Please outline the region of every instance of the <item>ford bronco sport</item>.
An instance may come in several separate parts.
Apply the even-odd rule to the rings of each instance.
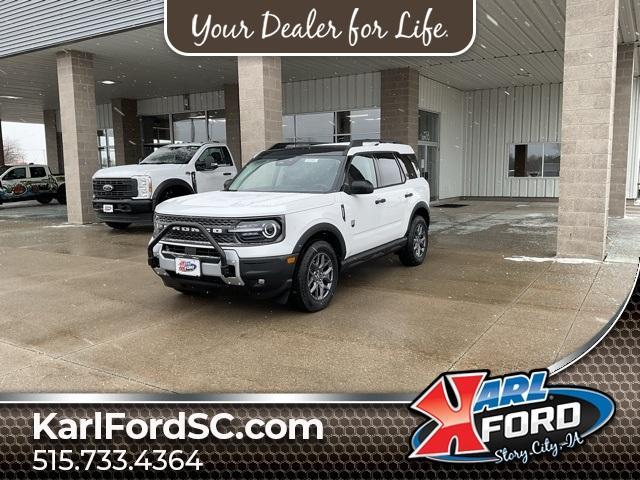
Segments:
[[[184,293],[201,293],[210,291],[216,286],[242,286],[262,296],[287,298],[304,311],[315,312],[328,306],[336,290],[339,273],[344,269],[381,255],[397,253],[404,266],[422,265],[427,253],[429,221],[429,184],[419,174],[415,164],[415,154],[410,146],[376,141],[357,141],[350,144],[329,144],[304,146],[279,144],[255,157],[220,191],[172,199],[158,205],[155,212],[153,236],[148,247],[149,264],[168,286]]]

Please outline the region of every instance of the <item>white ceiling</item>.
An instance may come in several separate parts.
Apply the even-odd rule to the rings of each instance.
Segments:
[[[504,86],[562,82],[565,11],[565,0],[479,0],[477,38],[471,50],[458,57],[283,57],[283,82],[375,71],[389,68],[409,66],[418,69],[425,76],[463,90],[471,90]],[[182,57],[170,51],[164,40],[162,24],[66,45],[65,49],[75,49],[95,53],[95,80],[117,80],[116,85],[108,86],[96,83],[97,103],[104,103],[116,97],[142,98],[217,90],[227,83],[237,83],[236,60],[232,57]],[[6,121],[41,122],[43,109],[58,107],[55,53],[64,47],[58,47],[12,57],[0,59],[0,94],[24,97],[19,100],[0,99],[0,118]],[[621,0],[620,36],[622,42],[634,42],[639,39],[640,0]]]

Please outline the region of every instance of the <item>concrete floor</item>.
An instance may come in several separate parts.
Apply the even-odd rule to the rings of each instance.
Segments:
[[[312,316],[267,302],[248,301],[243,295],[222,294],[209,298],[191,298],[166,289],[146,265],[145,247],[151,230],[141,228],[119,233],[101,225],[66,226],[63,206],[27,204],[0,205],[0,392],[132,392],[155,391],[190,392],[417,392],[447,369],[489,368],[496,373],[546,367],[587,342],[613,316],[632,286],[637,266],[640,231],[640,212],[632,210],[629,218],[611,222],[611,253],[608,262],[573,264],[551,261],[555,244],[556,204],[470,201],[459,209],[434,208],[430,252],[426,265],[413,269],[403,268],[393,256],[364,265],[343,276],[331,308]]]

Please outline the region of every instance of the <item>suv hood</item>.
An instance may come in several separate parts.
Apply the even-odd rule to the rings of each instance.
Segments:
[[[334,194],[292,193],[246,192],[219,191],[192,195],[171,199],[162,203],[156,207],[156,213],[172,215],[210,217],[245,217],[271,215],[284,215],[327,206],[334,203]]]
[[[135,175],[152,175],[158,172],[166,173],[175,170],[180,170],[184,169],[186,165],[178,164],[162,164],[158,165],[146,164],[138,164],[134,165],[127,165],[105,168],[97,171],[93,178],[129,178]]]

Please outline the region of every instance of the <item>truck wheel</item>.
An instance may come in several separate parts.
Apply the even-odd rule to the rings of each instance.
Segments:
[[[421,265],[425,260],[428,248],[428,227],[424,218],[420,216],[416,216],[413,220],[409,229],[407,243],[399,253],[400,261],[406,266],[412,267]]]
[[[316,312],[327,307],[331,301],[337,288],[339,269],[338,259],[332,246],[324,241],[315,241],[304,251],[294,275],[291,296],[291,300],[296,307],[307,312]]]
[[[67,202],[66,197],[66,188],[64,185],[59,187],[57,193],[56,198],[58,202],[62,205],[66,205]]]
[[[49,204],[53,199],[53,197],[51,196],[40,196],[35,199],[41,204]]]
[[[124,230],[128,228],[131,224],[131,223],[110,222],[105,222],[107,226],[108,226],[113,229],[120,230]]]

